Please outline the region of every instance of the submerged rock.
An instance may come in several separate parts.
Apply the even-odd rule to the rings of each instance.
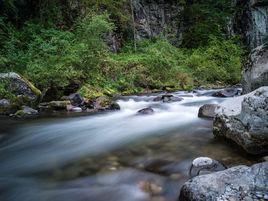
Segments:
[[[192,179],[185,183],[182,187],[179,200],[182,201],[205,201],[228,200],[267,200],[268,196],[268,162],[256,164],[250,167],[246,166],[238,166],[230,168],[226,170],[209,174],[199,176]]]
[[[198,113],[198,117],[205,118],[214,118],[216,116],[217,112],[218,108],[219,110],[219,105],[215,104],[206,104],[201,107],[200,108]]]
[[[213,127],[213,134],[217,137],[224,137],[233,141],[246,150],[250,154],[268,154],[268,87],[261,87],[259,89],[244,97],[239,97],[232,100],[228,100],[217,115],[214,120]],[[237,108],[229,109],[234,104]]]
[[[166,95],[162,95],[157,97],[152,100],[155,101],[161,101],[165,103],[176,102],[182,101],[184,99],[180,97],[175,97],[174,95],[170,94],[164,94]]]
[[[150,115],[154,113],[154,109],[153,111],[152,107],[146,107],[148,108],[144,108],[138,111],[137,114],[142,115]]]
[[[233,97],[241,94],[241,90],[237,88],[233,88],[233,87],[231,88],[227,88],[216,92],[212,94],[212,96],[217,97]]]
[[[48,200],[67,201],[74,201],[72,200],[81,201],[104,201],[108,200],[115,201],[165,201],[175,200],[178,197],[177,184],[169,179],[158,175],[142,171],[127,168],[121,171],[116,171],[111,173],[97,174],[91,177],[87,177],[63,183],[58,186],[58,191],[53,191],[54,193],[49,195]],[[31,200],[41,200],[37,198]]]

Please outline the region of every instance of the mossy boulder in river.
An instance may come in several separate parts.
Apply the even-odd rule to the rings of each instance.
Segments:
[[[67,110],[67,106],[72,104],[71,103],[70,101],[52,101],[48,103],[49,108],[50,108],[54,110]]]
[[[114,101],[108,98],[109,97],[102,96],[100,97],[98,97],[94,102],[94,109],[102,111],[105,110],[120,110],[120,106]]]
[[[8,115],[13,113],[16,112],[17,108],[17,106],[11,103],[11,101],[7,99],[1,99],[0,102],[0,115]]]
[[[18,74],[13,72],[9,72],[11,73],[0,73],[0,83],[3,88],[5,91],[11,95],[13,100],[9,100],[11,101],[17,103],[15,104],[35,105],[37,104],[41,97],[41,93],[39,89],[38,89],[29,81]],[[6,94],[0,94],[3,96]],[[0,98],[4,98],[2,97],[0,97]]]
[[[39,114],[40,113],[36,110],[27,106],[23,106],[22,109],[17,111],[14,115],[16,117],[21,117],[34,116]]]

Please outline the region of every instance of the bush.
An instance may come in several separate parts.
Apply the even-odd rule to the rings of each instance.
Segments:
[[[136,87],[156,89],[160,89],[166,86],[179,87],[180,83],[182,86],[191,84],[187,79],[182,80],[178,79],[180,74],[187,73],[190,79],[191,74],[187,69],[182,66],[185,56],[184,51],[173,46],[165,39],[159,39],[155,41],[145,40],[139,43],[137,49],[137,53],[130,49],[125,47],[125,52],[113,56],[113,59],[120,64],[121,68],[121,77],[124,77],[130,85]],[[182,81],[186,81],[188,83],[182,83]]]
[[[108,22],[108,15],[97,15],[91,14],[76,24],[74,31],[66,31],[50,27],[50,28],[31,22],[27,22],[21,31],[15,30],[13,34],[9,31],[4,36],[9,35],[8,41],[4,43],[0,59],[0,65],[1,71],[15,71],[24,75],[32,81],[38,87],[43,91],[45,91],[52,87],[55,88],[63,88],[69,84],[73,79],[84,80],[98,73],[100,61],[106,54],[106,49],[105,44],[103,41],[103,36],[113,28],[112,24]]]
[[[213,82],[219,81],[223,83],[228,83],[233,84],[238,83],[240,79],[241,57],[242,51],[240,47],[232,40],[219,40],[215,38],[211,38],[208,47],[201,47],[194,50],[190,57],[186,60],[186,65],[193,70],[195,78],[204,82],[215,83]]]

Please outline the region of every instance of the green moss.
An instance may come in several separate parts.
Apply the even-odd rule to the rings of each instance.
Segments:
[[[22,78],[23,80],[28,86],[31,90],[38,98],[39,100],[41,98],[42,94],[40,90],[33,85],[30,81],[23,77]]]
[[[22,110],[18,110],[14,115],[14,116],[19,117],[21,117],[25,115],[24,111]]]
[[[79,93],[84,97],[91,100],[101,96],[104,96],[104,92],[102,90],[95,87],[91,86],[87,84],[85,85],[84,86],[80,88]]]

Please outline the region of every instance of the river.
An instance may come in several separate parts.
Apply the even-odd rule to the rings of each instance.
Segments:
[[[7,201],[109,201],[145,201],[149,200],[162,201],[177,201],[180,187],[188,178],[188,173],[191,162],[195,157],[206,156],[219,160],[229,166],[241,164],[251,164],[259,160],[245,155],[235,146],[213,138],[212,129],[212,121],[201,119],[197,117],[199,107],[208,103],[221,103],[224,98],[216,98],[211,96],[213,90],[205,90],[191,93],[180,91],[172,94],[183,97],[183,101],[171,103],[154,102],[153,100],[158,94],[122,97],[118,101],[121,111],[91,115],[60,117],[52,116],[23,121],[1,119],[0,136],[5,136],[0,142],[0,200]],[[154,115],[136,115],[136,111],[149,106],[155,110]]]

